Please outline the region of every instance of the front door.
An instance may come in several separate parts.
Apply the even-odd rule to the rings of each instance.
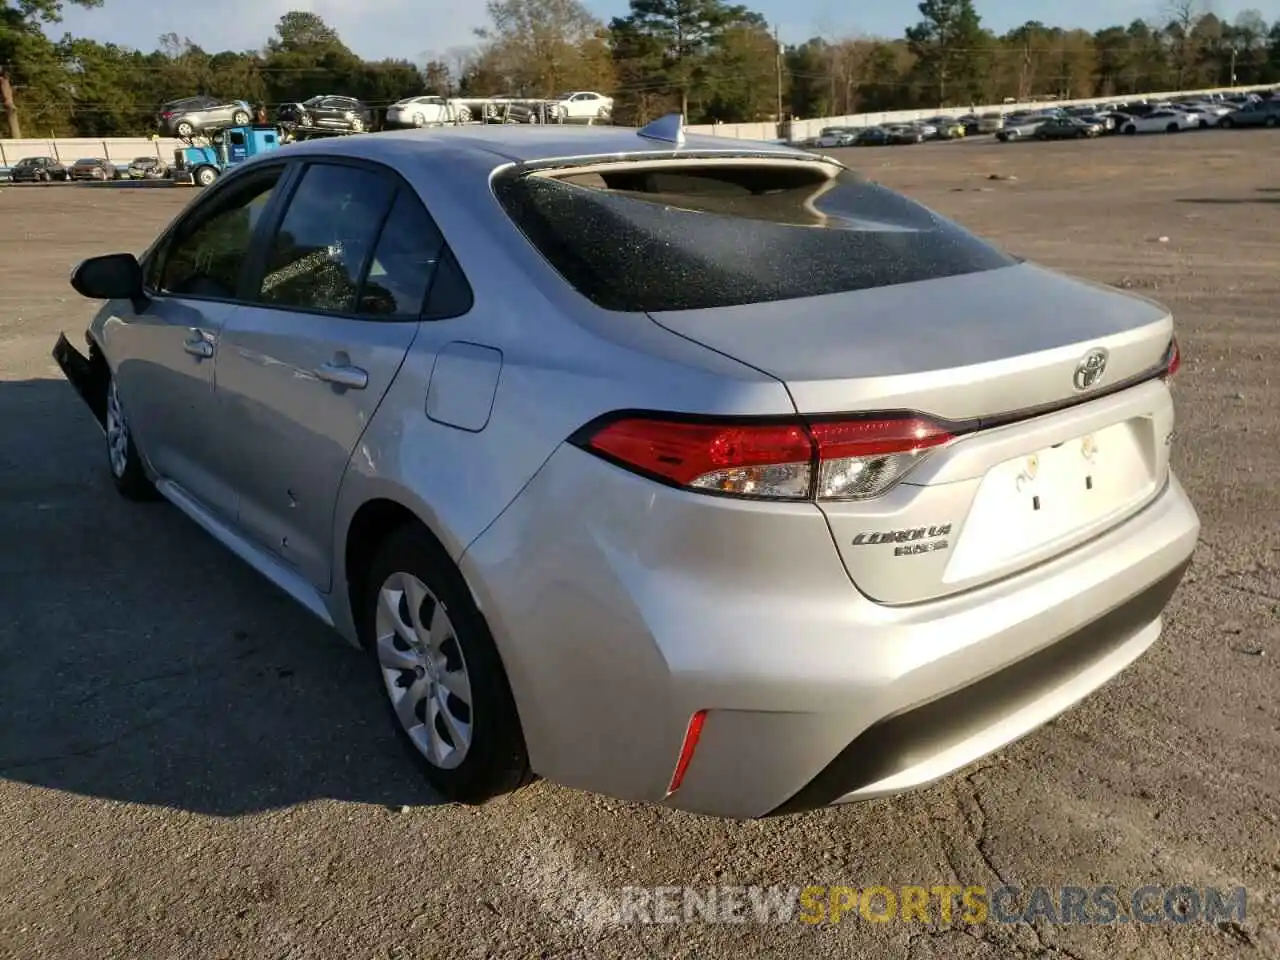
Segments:
[[[415,338],[425,296],[443,241],[413,190],[381,168],[324,161],[308,164],[268,245],[255,285],[254,303],[230,317],[221,337],[217,387],[219,414],[236,446],[236,456],[224,459],[240,494],[240,528],[322,590],[330,588],[334,506],[346,465]]]
[[[161,479],[173,482],[225,520],[234,522],[237,512],[236,496],[211,454],[213,436],[219,431],[214,389],[216,364],[221,334],[237,310],[236,293],[257,222],[272,197],[282,167],[231,184],[191,210],[156,248],[144,265],[149,304],[141,313],[128,313],[105,325],[105,335],[114,341],[109,353],[122,358],[115,375],[121,398],[141,450]]]

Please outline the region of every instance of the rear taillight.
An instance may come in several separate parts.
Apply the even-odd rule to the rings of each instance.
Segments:
[[[578,445],[630,470],[691,490],[758,499],[805,500],[838,500],[865,499],[885,493],[927,455],[929,450],[953,440],[952,434],[939,424],[918,416],[894,416],[810,422],[798,420],[691,422],[641,415],[616,418],[576,439]]]
[[[1180,368],[1181,364],[1180,348],[1175,337],[1171,342],[1169,349],[1166,355],[1166,361],[1165,370],[1162,376],[1166,381],[1171,379],[1176,375]]]

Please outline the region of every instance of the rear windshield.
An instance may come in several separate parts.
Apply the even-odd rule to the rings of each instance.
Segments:
[[[990,270],[1014,264],[1018,261],[910,200],[843,170],[831,177],[831,167],[819,163],[773,164],[654,168],[629,165],[578,174],[561,171],[552,176],[516,172],[497,178],[494,192],[511,219],[568,282],[597,305],[610,310],[654,312],[722,307],[841,293]]]

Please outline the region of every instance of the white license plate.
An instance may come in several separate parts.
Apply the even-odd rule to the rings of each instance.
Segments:
[[[962,580],[1099,527],[1149,494],[1154,482],[1148,443],[1142,442],[1149,425],[1142,420],[1117,424],[1002,463],[989,470],[979,487],[947,571],[947,581]]]

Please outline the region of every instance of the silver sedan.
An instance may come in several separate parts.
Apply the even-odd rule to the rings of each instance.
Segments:
[[[1155,303],[1025,263],[828,158],[772,144],[689,136],[671,116],[644,129],[498,126],[398,132],[311,142],[247,161],[202,193],[146,251],[93,257],[75,270],[72,287],[103,304],[80,351],[62,337],[53,353],[105,432],[104,461],[125,498],[166,500],[366,654],[392,725],[432,783],[449,798],[476,803],[542,775],[574,787],[722,816],[751,817],[891,794],[931,782],[1033,730],[1116,675],[1158,639],[1162,613],[1193,553],[1199,521],[1169,465],[1177,350],[1170,313]]]

